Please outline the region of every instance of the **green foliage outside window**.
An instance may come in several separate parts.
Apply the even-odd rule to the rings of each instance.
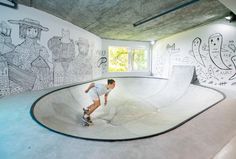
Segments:
[[[125,47],[109,47],[109,66],[108,71],[111,72],[119,72],[138,71],[143,71],[147,70],[148,66],[148,59],[147,52],[143,49],[132,49]]]
[[[134,71],[141,71],[146,70],[148,65],[147,64],[147,54],[145,54],[145,50],[143,49],[133,49],[132,52],[132,59],[134,60],[131,60],[131,64],[133,72]]]
[[[109,47],[109,72],[127,72],[128,70],[128,48],[122,47]]]

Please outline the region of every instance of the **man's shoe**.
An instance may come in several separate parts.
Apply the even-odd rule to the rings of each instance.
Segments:
[[[83,107],[84,115],[87,114],[88,114],[89,110],[84,108]]]
[[[89,115],[86,120],[91,124],[93,123]]]

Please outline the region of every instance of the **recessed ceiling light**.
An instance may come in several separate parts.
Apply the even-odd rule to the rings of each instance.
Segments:
[[[153,40],[150,42],[152,46],[153,45],[155,44],[155,40]]]
[[[230,12],[230,14],[224,18],[228,21],[231,22],[236,20],[236,16],[233,12]]]

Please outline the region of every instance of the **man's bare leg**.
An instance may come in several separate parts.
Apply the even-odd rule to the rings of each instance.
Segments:
[[[100,105],[100,100],[96,100],[98,101],[94,101],[94,103],[89,106],[88,107],[88,112],[85,114],[89,115],[95,111]]]

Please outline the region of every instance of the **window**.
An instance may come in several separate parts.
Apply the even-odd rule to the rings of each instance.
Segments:
[[[148,69],[148,52],[146,50],[142,49],[132,49],[131,56],[132,56],[131,61],[131,67],[132,69],[130,70],[137,71],[147,71]]]
[[[148,71],[148,64],[149,60],[148,55],[148,50],[143,48],[136,48],[126,47],[114,46],[110,46],[108,47],[109,59],[109,64],[108,71],[111,72],[143,72]]]
[[[129,52],[127,47],[114,47],[112,46],[108,48],[109,56],[109,64],[108,71],[111,72],[127,72],[128,70],[128,52]]]

